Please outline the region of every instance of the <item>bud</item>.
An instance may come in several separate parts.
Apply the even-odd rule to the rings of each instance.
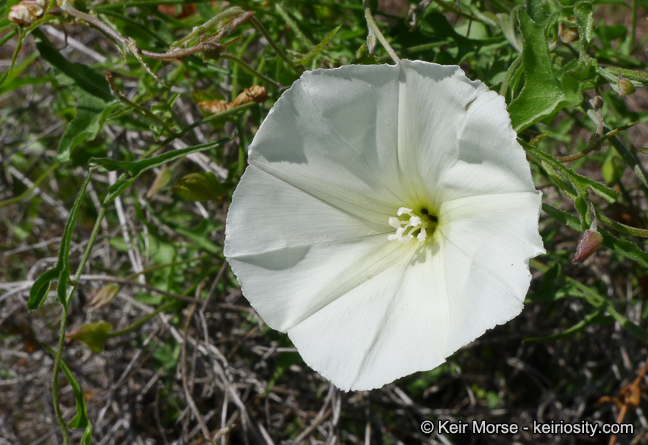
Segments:
[[[603,101],[601,97],[597,95],[596,96],[592,98],[589,102],[592,107],[595,111],[597,111],[601,109],[603,105]]]
[[[620,77],[619,76],[617,87],[618,85],[618,89],[619,95],[624,96],[634,93],[635,89],[634,85],[627,79]]]
[[[603,238],[601,234],[596,231],[591,229],[587,229],[582,236],[578,243],[575,256],[572,261],[572,263],[582,263],[595,252],[602,242]]]
[[[23,0],[16,5],[12,6],[8,15],[9,22],[10,21],[17,24],[22,27],[27,27],[32,25],[37,20],[43,16],[45,9],[45,0]]]
[[[66,338],[71,339],[75,339],[87,345],[94,353],[101,353],[108,338],[108,333],[112,330],[113,326],[107,322],[101,321],[100,322],[84,324],[75,329],[66,335]]]
[[[579,39],[579,33],[577,28],[565,28],[560,34],[560,36],[561,40],[565,43],[570,43],[575,41]]]
[[[119,285],[115,283],[109,283],[99,290],[90,303],[88,303],[87,308],[98,309],[107,306],[117,295],[120,289]]]
[[[213,173],[204,172],[190,174],[180,179],[172,188],[173,192],[187,199],[194,201],[209,201],[220,200],[223,196],[227,195],[227,191],[218,181]]]

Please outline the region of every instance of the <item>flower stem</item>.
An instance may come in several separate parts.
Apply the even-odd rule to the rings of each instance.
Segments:
[[[75,289],[86,263],[90,256],[94,244],[98,235],[101,224],[106,212],[104,204],[100,209],[87,246],[81,261],[76,272],[75,277],[66,293],[66,298],[62,305],[63,309],[60,323],[59,338],[53,371],[52,384],[52,398],[56,417],[62,432],[64,445],[69,445],[69,435],[65,421],[62,416],[59,401],[59,395],[58,380],[62,359],[63,350],[65,338],[65,332],[69,307],[71,301],[71,297]]]
[[[68,309],[64,303],[60,324],[59,335],[59,340],[56,354],[52,379],[52,399],[55,413],[62,435],[64,445],[69,445],[69,433],[64,419],[63,418],[59,402],[58,391],[58,381],[60,365],[65,336],[65,330],[67,321]]]
[[[374,34],[378,39],[394,62],[394,63],[398,64],[400,60],[393,49],[387,41],[377,25],[371,13],[369,4],[369,0],[363,0],[364,14],[369,28]]]
[[[587,148],[582,151],[575,154],[562,157],[555,157],[560,162],[571,162],[579,159],[584,156],[588,153],[594,150],[599,149],[604,142],[621,131],[626,130],[631,127],[638,123],[636,122],[630,122],[630,123],[620,127],[608,132],[601,136],[593,135]]]
[[[300,71],[292,62],[283,51],[276,43],[265,28],[257,18],[253,16],[249,20],[266,39],[267,41],[281,59],[295,72],[300,73]]]

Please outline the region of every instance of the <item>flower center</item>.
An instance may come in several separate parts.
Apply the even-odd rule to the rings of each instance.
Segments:
[[[396,233],[388,235],[388,240],[393,241],[398,241],[406,245],[415,238],[420,242],[424,242],[434,230],[438,223],[438,218],[430,213],[427,208],[422,208],[416,213],[412,209],[404,207],[400,207],[397,212],[397,216],[388,218],[388,222],[390,226],[396,229]]]

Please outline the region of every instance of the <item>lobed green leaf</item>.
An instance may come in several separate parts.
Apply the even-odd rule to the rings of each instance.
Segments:
[[[548,18],[541,22],[534,21],[527,10],[521,9],[518,13],[520,27],[523,37],[523,64],[526,80],[524,87],[519,95],[508,107],[514,129],[519,132],[553,113],[570,104],[577,105],[582,101],[580,95],[574,90],[575,86],[567,80],[558,82],[554,73],[545,36],[545,30],[549,22]],[[535,11],[534,16],[541,17],[540,11]]]

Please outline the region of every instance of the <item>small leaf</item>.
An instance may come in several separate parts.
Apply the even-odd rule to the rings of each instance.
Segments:
[[[109,283],[99,290],[90,303],[85,307],[93,309],[99,309],[108,305],[117,295],[121,287],[116,283]]]
[[[129,178],[126,174],[122,174],[117,180],[114,184],[108,187],[108,193],[104,200],[104,205],[110,204],[112,202],[126,190],[136,181],[137,177],[131,177]]]
[[[516,20],[517,8],[513,8],[508,14],[502,13],[497,14],[497,17],[500,23],[500,26],[506,40],[519,52],[523,52],[523,46],[516,32],[516,25],[515,27]]]
[[[99,322],[83,324],[66,335],[66,338],[77,340],[87,345],[94,353],[101,353],[108,338],[108,333],[112,330],[113,326],[109,323],[102,321]]]
[[[608,317],[602,316],[600,308],[587,315],[582,321],[559,333],[544,337],[537,337],[527,338],[522,341],[523,344],[537,342],[543,342],[559,340],[576,334],[595,322],[596,323],[600,324],[607,321]]]
[[[610,151],[611,155],[607,156],[607,157],[602,166],[602,174],[604,179],[609,186],[613,186],[619,182],[623,178],[626,164],[623,161],[614,151]]]
[[[332,39],[339,30],[342,25],[339,25],[327,34],[328,35],[310,51],[299,59],[295,59],[294,62],[297,65],[304,65],[311,61],[315,57],[317,56]]]
[[[553,301],[565,297],[556,292],[558,284],[556,282],[560,276],[561,268],[558,263],[554,263],[551,267],[543,271],[542,283],[539,289],[527,295],[525,302]]]
[[[93,165],[99,165],[111,171],[121,168],[127,169],[132,176],[130,178],[125,175],[121,175],[115,184],[111,185],[108,189],[108,193],[104,200],[104,204],[108,204],[112,202],[134,183],[141,173],[148,170],[192,153],[206,150],[227,142],[233,138],[226,138],[221,140],[214,142],[165,153],[154,158],[137,161],[117,161],[107,158],[91,158],[89,162]]]
[[[592,41],[593,27],[593,15],[592,4],[583,0],[574,7],[574,12],[576,16],[576,23],[578,30],[578,34],[580,38],[580,54],[581,60],[590,57],[587,53],[591,39]]]
[[[35,281],[30,290],[30,296],[27,305],[28,311],[31,312],[41,307],[44,303],[50,289],[52,281],[58,278],[60,271],[58,266],[45,272],[37,279]]]
[[[153,196],[158,193],[158,191],[167,186],[170,182],[174,173],[167,167],[163,167],[160,171],[153,183],[150,187],[146,195],[147,199],[149,199]]]
[[[62,359],[60,365],[61,369],[69,382],[74,394],[76,403],[76,408],[77,412],[75,416],[68,424],[69,427],[74,428],[86,428],[81,441],[81,445],[91,445],[93,428],[87,414],[87,408],[81,387],[69,368]],[[53,357],[57,357],[53,349],[46,345],[42,345]]]
[[[190,174],[180,179],[172,188],[173,192],[187,199],[194,201],[216,201],[221,199],[228,194],[227,189],[219,183],[214,174],[208,172]]]

